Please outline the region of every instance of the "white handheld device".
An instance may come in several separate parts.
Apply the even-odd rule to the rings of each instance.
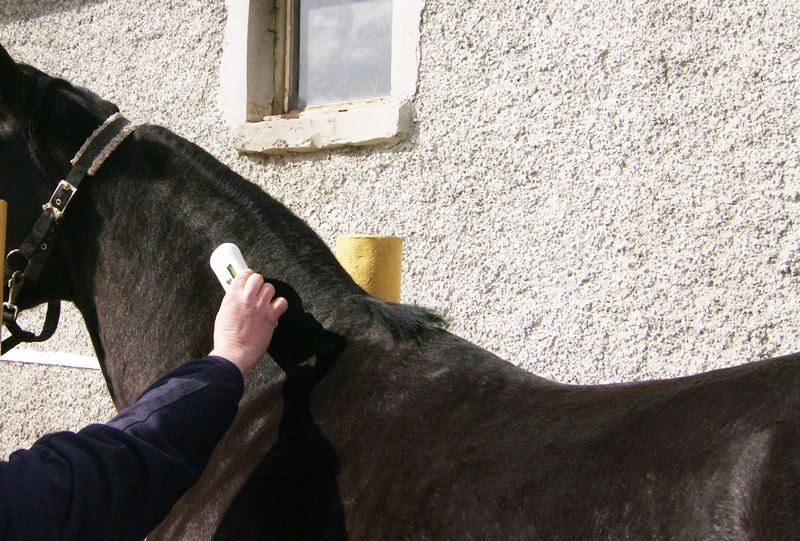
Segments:
[[[223,243],[215,249],[210,258],[210,265],[226,292],[230,289],[231,283],[236,276],[248,268],[244,261],[239,249],[235,244],[229,243]]]

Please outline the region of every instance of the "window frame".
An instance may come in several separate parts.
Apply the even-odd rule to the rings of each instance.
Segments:
[[[297,63],[298,32],[296,28],[299,22],[299,0],[275,0],[276,8],[276,37],[275,41],[276,59],[275,75],[274,79],[275,97],[273,101],[272,115],[287,114],[291,112],[291,102],[292,94],[296,91],[297,81],[297,73],[293,66]]]
[[[297,22],[297,0],[227,0],[228,14],[220,75],[220,106],[228,123],[233,126],[233,143],[238,151],[248,153],[283,154],[294,152],[310,152],[348,146],[390,145],[400,142],[410,134],[414,115],[412,100],[416,92],[420,51],[420,28],[423,0],[393,0],[391,94],[387,97],[332,104],[311,106],[301,110],[290,110],[291,85],[296,85],[291,60],[298,44],[287,39]]]

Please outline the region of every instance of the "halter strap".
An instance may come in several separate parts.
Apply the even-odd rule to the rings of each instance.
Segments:
[[[115,113],[103,122],[85,142],[71,161],[72,167],[66,179],[60,181],[30,232],[19,248],[10,252],[6,258],[5,275],[9,289],[9,301],[3,304],[3,321],[12,336],[4,340],[0,349],[0,355],[22,342],[41,342],[51,337],[57,327],[60,311],[59,301],[49,301],[44,327],[38,335],[22,330],[15,321],[19,311],[16,302],[24,284],[38,280],[51,254],[59,233],[64,213],[82,181],[88,176],[93,176],[104,162],[117,147],[135,128],[119,113]],[[46,90],[56,79],[51,79],[37,86],[36,112],[41,109],[40,96],[46,94]]]

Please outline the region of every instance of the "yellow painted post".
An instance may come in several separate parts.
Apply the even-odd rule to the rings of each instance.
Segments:
[[[336,247],[336,257],[358,285],[373,297],[393,302],[401,302],[402,239],[397,237],[373,235],[344,235],[337,238]]]
[[[5,255],[7,212],[7,204],[5,200],[0,200],[0,256],[2,259],[4,269],[5,266]],[[4,296],[5,279],[3,277],[0,281],[0,304]],[[0,325],[0,340],[2,337],[2,325]]]

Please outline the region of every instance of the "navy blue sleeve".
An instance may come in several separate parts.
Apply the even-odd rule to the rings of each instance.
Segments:
[[[142,539],[164,519],[176,501],[197,481],[213,449],[232,423],[243,392],[243,379],[238,368],[223,358],[207,357],[180,366],[153,384],[136,403],[105,424],[91,425],[77,433],[61,432],[44,436],[28,450],[14,452],[7,463],[0,461],[0,539]]]

